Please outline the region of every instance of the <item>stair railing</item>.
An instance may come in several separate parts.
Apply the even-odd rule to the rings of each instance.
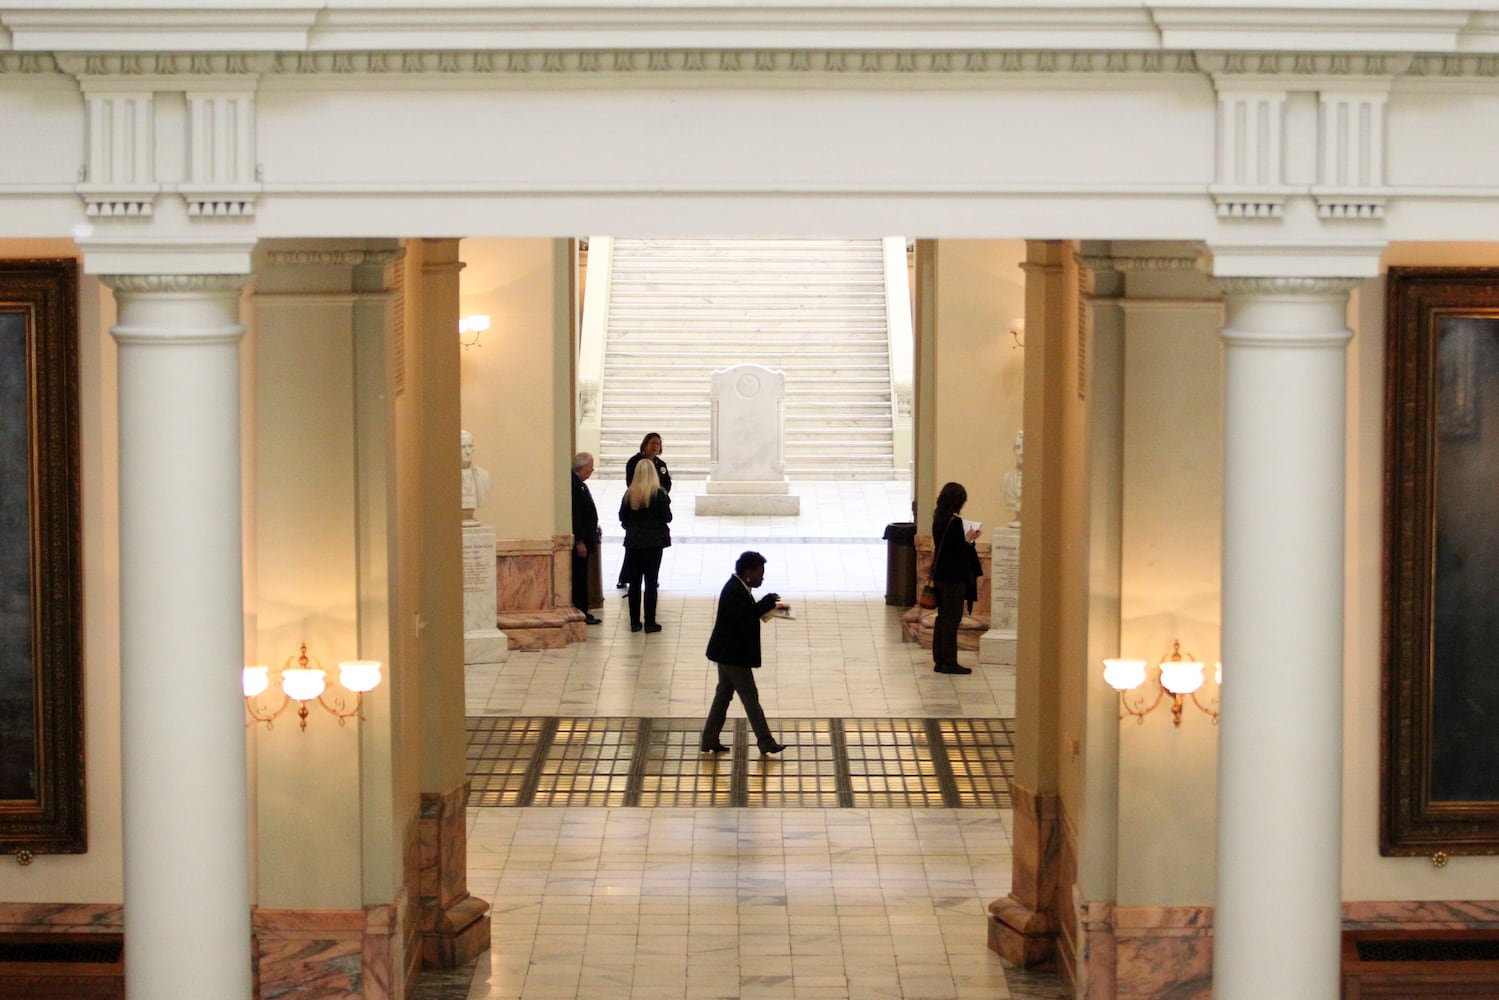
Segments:
[[[893,445],[893,471],[898,475],[910,474],[914,457],[913,434],[914,390],[914,335],[906,238],[902,237],[887,237],[882,240],[884,248],[886,319],[891,392]]]
[[[612,283],[613,237],[594,236],[590,238],[583,311],[580,326],[576,380],[577,450],[591,452],[597,459],[601,445],[601,418],[604,388],[604,372]]]

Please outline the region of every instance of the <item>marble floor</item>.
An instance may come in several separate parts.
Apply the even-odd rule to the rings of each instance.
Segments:
[[[1010,810],[998,808],[597,808],[532,806],[470,808],[468,825],[469,891],[492,903],[492,947],[469,968],[424,976],[417,996],[430,1000],[469,998],[870,998],[1059,998],[1055,977],[1015,971],[986,948],[986,905],[1010,890]],[[1007,718],[1014,715],[1014,672],[962,654],[973,675],[934,674],[928,652],[900,640],[899,609],[885,606],[885,523],[909,519],[909,483],[794,483],[804,502],[801,518],[694,518],[689,498],[702,484],[675,484],[674,543],[663,560],[659,634],[630,633],[614,583],[622,549],[609,531],[623,486],[594,479],[592,485],[606,524],[604,624],[588,628],[589,641],[563,650],[511,653],[505,664],[467,670],[468,715],[702,718],[711,697],[714,675],[703,655],[716,596],[739,551],[752,547],[768,557],[765,585],[792,605],[796,618],[765,624],[760,692],[773,728],[778,717]],[[780,760],[749,755],[754,768],[783,768],[798,752],[793,741]]]

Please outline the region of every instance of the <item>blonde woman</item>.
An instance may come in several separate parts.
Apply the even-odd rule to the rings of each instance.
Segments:
[[[668,524],[672,519],[669,494],[663,488],[655,465],[649,461],[636,462],[629,486],[621,502],[619,518],[625,532],[627,595],[632,632],[658,633],[662,629],[656,620],[659,570],[664,549],[671,544]],[[643,622],[642,617],[642,588],[644,592]]]

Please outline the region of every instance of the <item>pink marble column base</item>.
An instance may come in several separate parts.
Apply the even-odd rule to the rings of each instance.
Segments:
[[[1011,963],[1025,967],[1048,966],[1054,958],[1058,925],[1056,907],[1060,857],[1060,801],[1056,793],[1036,794],[1012,780],[1013,832],[1012,889],[1009,896],[989,905],[988,947]]]
[[[429,968],[449,969],[464,965],[490,946],[489,903],[468,894],[466,883],[466,807],[470,788],[466,783],[442,793],[422,792],[418,836],[418,894],[422,938],[421,949],[423,965]]]

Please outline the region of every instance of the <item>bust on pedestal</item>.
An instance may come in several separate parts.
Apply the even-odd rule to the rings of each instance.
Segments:
[[[465,666],[503,662],[508,654],[508,637],[496,627],[497,597],[495,532],[492,527],[480,523],[475,517],[476,509],[482,505],[490,489],[490,477],[486,470],[472,464],[474,447],[473,436],[465,430],[460,432],[461,464],[461,503],[463,522],[462,556],[463,560]]]

